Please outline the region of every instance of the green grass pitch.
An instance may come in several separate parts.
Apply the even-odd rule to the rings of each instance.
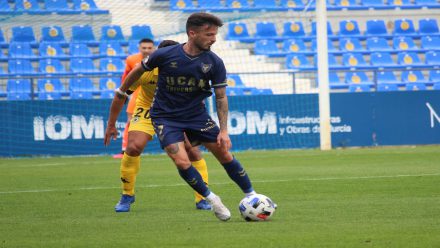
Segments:
[[[238,211],[238,204],[243,195],[212,156],[205,154],[208,163],[211,189],[222,197],[225,204],[231,209],[232,219],[226,223],[216,219],[212,212],[195,210],[192,192],[179,176],[171,162],[165,155],[147,155],[142,157],[141,171],[137,181],[136,201],[130,213],[115,213],[113,208],[119,197],[119,161],[108,156],[92,157],[67,157],[11,159],[0,159],[0,247],[217,247],[436,247],[440,247],[440,146],[435,146],[336,150],[325,152],[314,150],[252,151],[235,154],[247,170],[257,191],[272,198],[279,206],[272,219],[268,222],[248,223],[241,218]]]

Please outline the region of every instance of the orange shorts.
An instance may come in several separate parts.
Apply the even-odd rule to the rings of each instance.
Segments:
[[[140,87],[136,90],[135,90],[131,96],[131,97],[127,106],[126,112],[130,114],[130,115],[134,113],[134,109],[136,105],[136,102],[137,96],[141,87]]]

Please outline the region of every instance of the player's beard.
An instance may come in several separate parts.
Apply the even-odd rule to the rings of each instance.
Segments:
[[[208,48],[203,47],[202,45],[196,42],[195,43],[196,47],[201,51],[210,51],[211,45],[208,46]]]

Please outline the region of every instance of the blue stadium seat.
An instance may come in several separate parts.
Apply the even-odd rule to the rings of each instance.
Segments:
[[[393,51],[393,49],[389,46],[387,41],[385,38],[375,37],[371,37],[366,40],[366,46],[369,51]]]
[[[389,9],[390,7],[382,0],[361,0],[361,4],[366,7],[376,9]]]
[[[30,100],[31,98],[31,92],[32,92],[30,79],[8,79],[7,84],[7,100]]]
[[[307,59],[303,54],[288,54],[286,58],[286,68],[289,69],[300,69],[302,70],[313,69],[314,67]]]
[[[396,35],[401,35],[416,36],[417,34],[415,30],[414,25],[412,20],[403,18],[404,19],[398,19],[394,21],[394,27],[393,34]]]
[[[41,36],[41,42],[58,42],[62,44],[60,45],[65,45],[67,44],[65,38],[64,33],[61,27],[59,26],[45,26],[41,28],[42,35]]]
[[[398,91],[399,89],[397,84],[389,83],[382,83],[377,85],[377,91],[383,92],[386,91]]]
[[[272,89],[265,88],[267,89],[256,89],[256,95],[273,95],[273,93]]]
[[[117,25],[105,25],[101,27],[101,41],[117,41],[122,42],[126,44],[125,39],[122,32],[121,26]]]
[[[299,21],[295,21],[293,22],[285,22],[283,25],[283,30],[282,37],[287,38],[295,38],[302,37],[306,36],[305,29],[304,31],[303,23]]]
[[[114,94],[114,90],[121,84],[121,79],[118,77],[114,77],[116,78],[102,78],[99,80],[99,84],[100,94],[101,98],[113,98]]]
[[[356,0],[335,0],[335,6],[341,9],[345,9],[349,8],[351,10],[358,8],[359,8],[359,6]]]
[[[422,7],[431,8],[438,8],[440,7],[438,1],[436,0],[415,0],[415,4]]]
[[[86,44],[82,43],[71,43],[70,46],[70,53],[71,57],[81,58],[90,58],[94,56]]]
[[[72,72],[77,73],[91,73],[98,72],[98,71],[94,65],[92,59],[88,58],[73,58],[70,63]]]
[[[247,1],[248,0],[227,0],[225,1],[226,5],[226,8],[230,8],[229,9],[242,11],[251,10],[251,9]]]
[[[70,95],[72,99],[90,99],[93,97],[93,93],[96,92],[93,83],[90,78],[71,78],[69,82],[69,85]]]
[[[194,11],[198,9],[193,5],[192,0],[171,0],[170,3],[170,9],[175,11],[180,10],[178,11],[183,11],[187,10],[190,11]]]
[[[65,54],[59,43],[45,42],[41,42],[39,48],[40,58],[51,58],[66,59],[70,57]]]
[[[333,44],[332,40],[328,39],[327,46],[328,44],[328,51],[331,52],[335,52],[339,51]],[[311,43],[311,50],[313,51],[317,51],[317,40],[315,39],[313,39]]]
[[[420,83],[424,84],[428,82],[426,81],[425,81],[424,77],[421,71],[415,71],[407,70],[402,72],[401,77],[402,82],[403,82],[408,85],[409,84],[416,83]]]
[[[33,52],[31,47],[29,43],[21,42],[11,42],[9,46],[9,57],[12,58],[19,58],[30,59],[34,59],[37,57]]]
[[[354,37],[361,36],[361,33],[359,29],[357,21],[353,20],[344,20],[340,22],[339,23],[339,35],[342,36],[352,36]]]
[[[327,22],[327,34],[328,38],[332,38],[330,39],[336,38],[340,38],[336,36],[335,36],[331,26],[330,22]],[[311,36],[315,37],[316,35],[317,30],[316,23],[314,20],[312,23],[312,27],[310,35]]]
[[[363,71],[358,71],[356,72],[346,72],[345,77],[345,83],[351,85],[364,85],[373,86],[374,84]]]
[[[433,85],[432,89],[435,90],[440,90],[440,83],[437,83],[433,84]]]
[[[126,56],[119,42],[115,41],[110,41],[106,42],[101,42],[99,46],[99,51],[101,55],[101,56],[108,57],[118,57],[125,58]]]
[[[38,99],[43,100],[54,100],[61,99],[62,94],[66,94],[67,93],[64,88],[59,78],[51,78],[49,79],[38,79],[38,84],[37,82],[38,88]]]
[[[256,42],[254,47],[254,51],[256,55],[266,55],[270,57],[275,56],[281,56],[283,55],[279,50],[275,41],[273,40],[260,40]]]
[[[0,29],[0,47],[3,48],[7,48],[9,46],[4,37],[4,35],[2,29]]]
[[[285,53],[289,53],[306,52],[307,50],[307,48],[303,40],[301,39],[288,39],[290,40],[285,40],[283,43],[283,50]]]
[[[58,14],[77,14],[80,12],[69,8],[67,1],[68,0],[44,0],[44,3],[47,11],[55,12]]]
[[[378,85],[381,84],[394,84],[398,86],[402,85],[403,87],[404,83],[400,80],[398,80],[393,72],[394,71],[378,71],[376,75],[376,81]]]
[[[223,11],[229,9],[224,7],[220,0],[198,0],[198,5],[199,9],[208,10],[219,11]]]
[[[363,54],[357,53],[344,53],[342,58],[343,64],[343,65],[351,68],[356,67],[369,67],[362,55]]]
[[[383,68],[384,67],[390,68],[391,67],[396,67],[397,65],[392,58],[390,53],[386,52],[375,52],[370,55],[370,62],[372,66]]]
[[[31,64],[30,60],[26,59],[11,59],[8,61],[8,65],[9,73],[11,74],[20,75],[24,75],[35,74],[35,72]]]
[[[0,14],[4,14],[9,15],[17,14],[17,12],[14,12],[13,8],[12,10],[7,0],[0,0]]]
[[[361,52],[366,50],[362,47],[362,46],[359,39],[355,38],[341,38],[339,42],[340,46],[340,50],[344,51],[353,52]]]
[[[47,14],[51,13],[49,11],[43,10],[40,8],[38,3],[37,0],[15,0],[16,5],[15,6],[16,10],[22,12],[30,14],[38,14],[40,15]]]
[[[407,83],[405,87],[407,89],[405,90],[411,91],[426,90],[427,88],[425,84],[423,83]]]
[[[329,85],[330,89],[348,89],[348,85],[344,82],[341,81],[337,73],[335,72],[329,72]]]
[[[277,34],[276,27],[274,23],[270,22],[258,22],[256,25],[256,31],[255,38],[266,39],[275,39],[279,38]]]
[[[421,48],[428,50],[440,50],[440,37],[436,36],[430,37],[432,36],[422,36],[421,41]]]
[[[131,39],[128,43],[128,55],[131,55],[139,53],[139,45],[138,41],[132,40]]]
[[[395,0],[391,1],[389,0],[388,3],[391,7],[403,9],[409,9],[420,8],[419,6],[415,5],[409,0]]]
[[[33,29],[29,26],[20,26],[16,27],[12,27],[12,37],[11,42],[23,42],[30,43],[32,47],[33,46],[36,47],[37,45]]]
[[[334,69],[349,69],[348,67],[340,65],[337,61],[335,55],[331,53],[328,53],[328,64],[329,68]],[[314,64],[317,65],[318,63],[318,56],[314,56]]]
[[[64,67],[58,59],[41,59],[39,65],[39,71],[43,74],[54,74],[66,73],[66,71]]]
[[[226,87],[226,92],[227,96],[239,96],[244,94],[243,91],[244,88],[240,87]]]
[[[240,77],[238,74],[228,74],[227,77],[227,82],[229,87],[245,87],[245,86]]]
[[[105,72],[123,72],[124,70],[124,64],[122,60],[118,58],[102,58],[100,61],[100,71]]]
[[[412,52],[400,52],[399,54],[398,52],[398,57],[397,61],[399,65],[408,66],[406,67],[411,67],[415,66],[422,65],[422,63],[420,60],[420,59],[416,53]]]
[[[86,43],[92,46],[96,46],[99,44],[98,43],[95,38],[92,28],[90,25],[75,25],[77,26],[72,26],[72,42],[85,43]]]
[[[152,32],[151,27],[148,25],[136,25],[131,27],[131,35],[129,39],[130,40],[134,40],[138,42],[143,39],[146,38],[148,38],[154,40],[154,36]]]
[[[304,8],[304,2],[303,4],[302,0],[281,0],[280,5],[283,8],[289,9],[300,10]]]
[[[73,9],[77,11],[84,12],[87,14],[93,15],[100,14],[109,14],[109,11],[107,10],[99,9],[94,1],[95,0],[73,0]]]
[[[226,37],[226,39],[231,40],[237,40],[243,42],[253,42],[256,40],[255,39],[250,37],[246,24],[242,22],[233,22],[228,24],[228,31]]]
[[[425,62],[427,65],[431,65],[436,67],[440,66],[440,55],[438,51],[430,51],[425,54]]]
[[[366,28],[365,35],[369,36],[378,37],[388,37],[389,35],[387,30],[386,25],[384,20],[375,19],[373,20],[367,20],[366,24]]]
[[[393,48],[397,51],[415,51],[419,50],[419,49],[415,44],[412,38],[413,37],[397,37],[393,38]]]
[[[438,85],[440,84],[440,70],[431,70],[429,73],[429,81],[434,83]]]
[[[263,10],[276,10],[281,9],[276,5],[276,1],[274,0],[254,0],[254,6],[256,9]]]
[[[419,22],[419,34],[424,35],[440,35],[437,19],[426,18],[424,19],[420,19]]]
[[[349,92],[371,92],[372,90],[372,86],[368,85],[358,84],[353,84],[349,85]]]

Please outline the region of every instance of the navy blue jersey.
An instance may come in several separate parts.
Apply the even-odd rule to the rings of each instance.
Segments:
[[[217,55],[210,51],[206,51],[193,58],[186,54],[183,49],[183,44],[160,48],[141,62],[145,70],[151,70],[157,66],[159,69],[159,75],[157,87],[152,105],[150,111],[152,117],[188,119],[201,114],[206,111],[203,100],[212,94],[211,88],[223,87],[227,86],[226,77],[226,70],[223,62]]]

